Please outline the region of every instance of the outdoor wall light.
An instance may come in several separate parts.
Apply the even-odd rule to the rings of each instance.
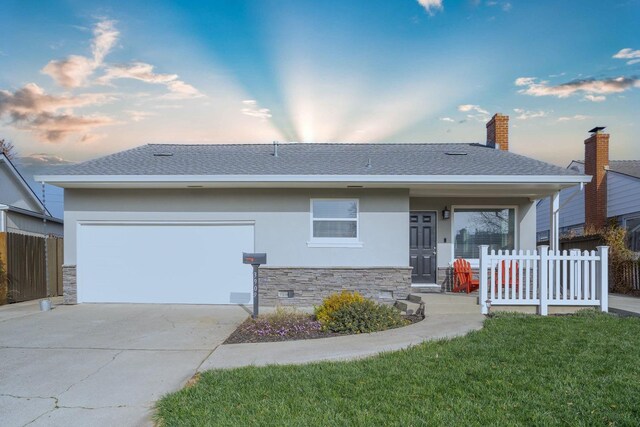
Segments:
[[[442,218],[445,219],[445,220],[450,218],[450,213],[451,213],[447,206],[446,205],[442,212]]]

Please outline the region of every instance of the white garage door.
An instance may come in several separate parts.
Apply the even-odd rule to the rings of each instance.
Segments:
[[[77,247],[77,290],[78,302],[176,303],[193,304],[227,304],[248,303],[252,302],[252,266],[242,264],[242,252],[252,252],[254,248],[253,224],[194,223],[168,223],[82,224],[78,226]]]

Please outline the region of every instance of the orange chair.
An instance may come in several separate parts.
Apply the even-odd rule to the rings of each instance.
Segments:
[[[511,261],[502,260],[500,267],[502,276],[502,284],[503,288],[507,288],[514,287],[516,292],[518,291],[519,287],[519,266],[517,261]],[[496,293],[499,285],[498,280],[498,272],[496,272],[495,281],[495,285]],[[507,262],[511,262],[511,270],[507,268]]]
[[[460,292],[465,291],[466,293],[470,293],[475,290],[479,289],[479,279],[473,279],[473,275],[470,263],[466,259],[458,258],[453,262],[454,274],[454,285],[452,291],[455,292]]]

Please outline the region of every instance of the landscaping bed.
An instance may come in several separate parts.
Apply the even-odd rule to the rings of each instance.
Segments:
[[[518,314],[498,314],[486,320],[483,329],[455,339],[427,342],[411,348],[356,361],[312,363],[308,365],[252,367],[204,372],[194,385],[166,396],[157,403],[156,420],[163,426],[235,425],[252,426],[274,425],[307,426],[346,425],[368,426],[379,425],[542,425],[546,426],[587,425],[636,426],[640,418],[640,367],[640,319],[603,314],[590,311],[570,316],[548,317]]]
[[[299,313],[295,315],[289,315],[287,319],[283,319],[279,322],[269,321],[263,317],[256,320],[249,318],[244,322],[227,338],[223,344],[251,343],[266,342],[274,342],[307,339],[325,338],[346,335],[322,329],[319,322],[315,320],[315,316],[309,314]],[[425,317],[416,315],[409,315],[407,316],[402,316],[406,321],[407,325],[421,321]]]
[[[379,303],[365,298],[358,292],[343,291],[339,293],[334,293],[325,298],[322,303],[314,309],[314,314],[303,313],[291,308],[277,308],[275,312],[248,319],[235,330],[223,344],[267,342],[322,338],[343,335],[376,332],[408,325],[422,320],[424,316],[402,316],[398,310],[391,306]]]

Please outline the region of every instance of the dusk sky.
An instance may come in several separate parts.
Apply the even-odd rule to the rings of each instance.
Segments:
[[[583,142],[592,126],[606,126],[611,136],[611,159],[640,158],[640,0],[585,1],[387,0],[349,1],[264,0],[248,1],[130,2],[81,1],[3,1],[0,15],[4,34],[0,39],[0,136],[14,143],[28,174],[44,165],[80,161],[147,143],[231,143],[283,141],[324,142],[485,142],[485,123],[495,111],[511,116],[510,150],[563,166],[583,156]]]

